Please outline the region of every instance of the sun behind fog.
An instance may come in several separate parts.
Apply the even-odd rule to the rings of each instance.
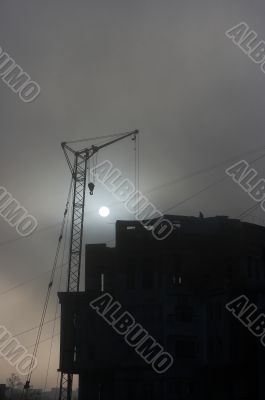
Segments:
[[[102,206],[101,208],[100,206],[99,212],[98,210],[100,216],[103,217],[107,217],[110,213],[110,211],[108,207],[104,206]]]

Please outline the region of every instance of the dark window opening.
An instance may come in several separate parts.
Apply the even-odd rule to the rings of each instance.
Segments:
[[[253,257],[249,256],[247,258],[247,273],[249,278],[251,279],[253,277],[252,262],[252,258]]]
[[[154,274],[152,270],[148,268],[143,270],[143,289],[148,290],[149,290],[153,289],[154,285]]]
[[[210,302],[207,306],[207,314],[208,320],[211,320],[212,322],[213,318],[213,308],[211,303]]]
[[[152,262],[153,260],[150,258],[145,258],[143,264],[143,289],[148,290],[150,290],[154,288],[154,266]]]
[[[192,308],[188,306],[182,308],[178,306],[175,309],[175,317],[176,321],[181,322],[190,322],[192,321],[193,311],[192,313]]]
[[[197,345],[195,341],[195,340],[188,339],[182,338],[184,339],[177,339],[176,342],[176,349],[175,353],[176,357],[183,358],[193,358],[196,356],[197,350]]]
[[[129,270],[131,271],[127,271],[126,281],[126,285],[127,289],[131,290],[135,289],[135,282],[136,284],[135,279],[135,271],[133,270]]]
[[[222,307],[221,302],[217,302],[216,305],[217,317],[220,321],[222,317]]]

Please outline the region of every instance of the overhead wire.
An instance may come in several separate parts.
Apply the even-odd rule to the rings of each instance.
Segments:
[[[167,212],[172,209],[195,197],[201,193],[218,184],[225,180],[228,177],[226,177],[214,182],[211,184],[185,199],[169,208],[164,212]],[[252,211],[260,205],[254,205],[243,212],[238,216],[243,216],[250,211]],[[29,280],[20,284],[15,287],[11,288],[4,292],[0,294],[4,294],[11,290],[15,289],[24,284],[32,281],[36,278]],[[251,164],[252,164],[258,160],[264,158],[265,154],[264,154],[251,161],[250,165]],[[204,169],[199,171],[199,173],[202,173],[206,171],[206,169]],[[217,163],[214,167],[220,166],[220,162],[217,166]],[[243,154],[248,154],[251,152],[246,152]],[[189,176],[185,176],[186,179]],[[43,326],[44,322],[43,322],[41,326]],[[257,151],[256,149],[253,151]],[[39,339],[37,339],[38,341],[39,343]],[[54,226],[55,225],[51,226],[54,227]],[[253,152],[252,150],[251,153]],[[138,170],[139,172],[139,167]],[[190,174],[189,177],[191,176]],[[50,289],[50,284],[49,287]]]
[[[173,180],[160,185],[158,185],[146,191],[146,194],[149,194],[157,190],[159,190],[165,187],[173,185],[182,181],[187,180],[198,175],[200,175],[218,168],[231,162],[243,156],[249,155],[260,151],[265,148],[265,146],[260,147],[238,154],[238,155],[216,164],[210,165],[210,166],[193,171],[188,174],[183,175]],[[56,223],[43,228],[37,229],[32,233],[30,237],[33,235],[44,232],[44,231],[56,228],[60,223]],[[9,241],[0,242],[0,247],[10,244],[20,240],[25,240],[25,237],[18,237],[13,239],[7,240]],[[109,135],[110,138],[114,135]],[[93,140],[96,138],[90,138]],[[88,140],[87,138],[82,140]],[[117,201],[113,203],[114,205]]]
[[[0,296],[5,295],[12,291],[17,289],[24,285],[26,285],[38,279],[43,275],[51,271],[53,269],[49,269],[49,270],[43,272],[39,275],[31,279],[23,281],[16,285],[9,288],[2,292],[0,292]],[[68,262],[67,260],[64,264],[57,268],[57,270],[59,270],[65,266]],[[113,242],[113,238],[112,240],[106,241],[106,244],[109,244]],[[82,258],[83,257],[85,253],[83,250],[82,254]]]
[[[239,214],[236,218],[240,219],[244,219],[249,215],[251,215],[253,211],[260,207],[260,203],[256,204],[254,204],[254,205],[248,208]],[[265,155],[262,155],[258,157],[248,164],[251,165],[257,161],[263,158],[264,158]]]
[[[51,340],[52,337],[48,337],[48,338],[41,340],[39,344],[41,344],[50,340]],[[25,346],[25,347],[27,350],[35,346],[35,343],[32,344],[28,346]],[[54,337],[56,337],[60,335],[60,333],[59,332],[55,334]],[[0,360],[5,358],[5,356],[0,356]]]
[[[164,213],[168,212],[194,198],[204,192],[217,185],[226,179],[228,178],[226,177],[223,178],[208,185],[204,188],[177,203],[170,207],[165,210],[164,209]],[[21,286],[29,283],[37,279],[43,274],[47,273],[49,271],[45,271],[38,276],[29,280],[22,282],[15,286],[8,289],[3,292],[0,293],[0,296],[5,294],[20,287]],[[259,205],[254,205],[240,213],[236,218],[245,217],[245,215],[248,211],[252,212],[254,209],[259,207]],[[250,165],[260,159],[264,158],[264,154],[251,161]],[[246,152],[243,154],[248,154],[251,152]],[[252,154],[252,152],[258,150],[256,149],[251,151]],[[57,226],[57,223],[56,225],[52,225],[52,227]],[[7,244],[5,243],[0,243],[0,247],[1,245],[2,244]],[[111,243],[112,241],[112,240],[108,242],[106,243]],[[85,216],[84,220],[88,219]],[[138,175],[139,173],[139,166],[138,168]],[[43,229],[48,229],[48,227]],[[139,147],[139,143],[138,141],[138,145]],[[186,175],[187,179],[188,175]],[[139,183],[139,179],[138,177],[138,181]],[[201,172],[203,171],[202,169]]]
[[[29,388],[32,374],[33,370],[32,370],[37,353],[40,340],[43,326],[45,321],[46,313],[49,301],[51,291],[53,284],[54,277],[57,266],[61,245],[65,227],[71,194],[72,190],[73,179],[72,177],[69,190],[65,209],[61,228],[56,251],[54,262],[50,279],[47,291],[40,322],[38,330],[32,358],[29,367],[29,372],[26,379],[26,383],[22,395],[22,399]]]
[[[182,179],[187,179],[192,177],[209,171],[227,163],[227,159],[225,162],[219,163],[184,176],[179,178],[178,179],[164,184],[150,190],[149,193],[155,190],[157,190],[165,186],[173,184],[178,182]],[[41,343],[40,338],[40,330],[46,322],[44,322],[43,317],[45,318],[47,307],[47,299],[49,299],[50,291],[53,281],[55,271],[53,267],[52,274],[47,293],[46,299],[44,304],[44,308],[35,345],[34,352],[36,354],[39,343]],[[224,181],[228,177],[225,177],[217,181],[216,181],[192,195],[173,206],[169,208],[164,212],[167,212],[174,208],[195,197],[203,192]],[[139,187],[139,138],[137,141],[137,152],[135,148],[135,166],[135,177],[136,187]],[[251,211],[260,205],[255,205],[246,210],[239,215],[245,215],[249,211]],[[75,143],[88,140],[94,140],[99,138],[90,138],[88,139],[81,139],[76,141],[68,142],[69,143]],[[15,287],[9,289],[3,293],[0,293],[0,295],[6,293],[10,290],[16,289],[23,284],[25,284],[25,282],[20,284]],[[264,158],[265,154],[250,162],[251,164],[262,158]],[[104,137],[110,137],[120,136],[117,134],[115,135],[110,135]],[[245,155],[252,153],[253,151],[242,153]],[[41,231],[46,230],[51,228],[51,226],[42,229]],[[10,242],[1,242],[0,246]],[[57,260],[58,252],[56,252],[56,266],[57,264]],[[32,282],[35,278],[26,282]],[[30,382],[31,374],[28,376]],[[21,238],[17,238],[12,241],[18,240]],[[52,225],[52,228],[58,225]],[[54,336],[54,328],[53,330],[53,338]],[[105,138],[100,136],[100,139]],[[62,268],[61,270],[61,277],[62,275]],[[229,160],[234,160],[234,158]],[[258,150],[254,150],[255,152]],[[60,240],[58,244],[60,244]],[[57,319],[56,317],[54,321]],[[72,182],[71,185],[72,188]],[[64,223],[63,226],[64,229]]]
[[[256,210],[256,209],[260,207],[260,204],[256,204],[252,206],[245,210],[236,217],[238,219],[244,219],[248,216],[252,214],[252,212]]]
[[[29,328],[21,332],[17,333],[14,335],[12,336],[14,337],[18,337],[28,333],[34,330],[38,329],[39,325],[36,325],[36,326]],[[44,322],[44,325],[48,324],[54,321],[54,319],[50,319],[50,320]],[[59,316],[55,319],[57,320],[61,317]]]
[[[34,355],[36,355],[39,343],[41,343],[40,338],[42,326],[47,322],[44,321],[47,309],[48,302],[53,281],[55,269],[53,268],[44,305],[43,313],[42,315],[40,324],[38,328],[38,333],[36,341],[34,347]],[[225,161],[192,173],[179,178],[178,179],[159,186],[150,190],[149,192],[160,189],[165,186],[173,184],[178,182],[182,179],[187,179],[194,176],[198,174],[204,173],[223,165],[229,161]],[[209,185],[173,206],[164,211],[167,212],[202,193],[207,190],[220,183],[224,181],[227,177],[218,180]],[[137,139],[137,151],[135,150],[135,179],[136,187],[139,187],[139,143]],[[254,205],[246,210],[239,215],[243,216],[258,207],[260,205]],[[88,139],[81,139],[76,141],[68,142],[69,143],[75,143],[87,140],[94,140],[97,138],[90,138]],[[258,160],[264,158],[265,154],[264,154],[252,161],[250,164],[254,163]],[[2,294],[6,293],[10,290],[17,288],[26,283],[22,283],[13,288],[11,288],[3,293]],[[58,251],[56,251],[55,263],[54,265],[56,269],[58,257]],[[65,219],[63,225],[61,232],[60,239],[63,232]],[[118,134],[116,135],[109,135],[105,137],[110,137],[119,136]],[[60,249],[60,241],[59,239],[57,250]],[[252,151],[243,153],[244,155],[252,153]],[[53,333],[51,339],[54,335],[55,322],[53,328]],[[46,388],[48,374],[46,377],[45,388]],[[50,227],[47,227],[41,230],[45,230],[50,229]],[[0,243],[0,246],[5,244],[8,242],[3,242],[5,243]],[[28,377],[28,381],[30,381],[31,373]],[[27,283],[32,281],[35,279],[31,279]],[[51,345],[50,352],[51,357],[51,353],[52,343]],[[58,225],[52,225],[52,228]],[[13,240],[14,242],[20,238]],[[61,276],[62,278],[62,270],[61,268]],[[71,183],[70,189],[72,186],[72,181]],[[69,199],[67,203],[69,206]],[[49,358],[49,365],[50,363],[50,356]],[[59,282],[61,283],[61,277]],[[54,321],[57,319],[55,317]],[[234,158],[230,160],[234,160]],[[99,138],[102,139],[103,137]]]
[[[58,297],[56,303],[54,321],[52,329],[52,335],[49,352],[48,362],[46,374],[45,378],[45,382],[43,390],[44,393],[46,390],[47,384],[49,371],[50,367],[51,357],[53,344],[53,340],[55,333],[56,319],[58,311],[59,301]],[[60,274],[58,284],[58,292],[59,292],[61,288],[62,278],[63,269],[65,253],[66,249],[66,244],[68,239],[67,234],[68,230],[69,218],[69,214],[68,212],[67,217],[65,231],[64,238],[64,242],[62,256],[62,267],[60,271]]]
[[[198,175],[200,175],[211,171],[225,165],[238,159],[245,156],[253,154],[257,152],[265,149],[265,146],[261,147],[260,147],[244,152],[220,162],[211,165],[191,172],[187,174],[185,174],[175,179],[156,186],[153,188],[149,189],[146,193],[150,194],[151,193],[157,190],[159,190],[165,187],[173,185],[182,181],[190,179]]]
[[[190,196],[184,199],[170,207],[165,210],[164,209],[164,214],[176,208],[190,200],[191,200],[199,195],[204,192],[218,185],[223,182],[229,178],[228,174],[227,176],[224,177],[218,180],[217,180],[196,192]],[[251,165],[258,161],[259,160],[265,157],[265,153],[248,163]]]
[[[14,286],[11,287],[1,292],[0,291],[0,296],[4,295],[8,293],[21,287],[22,286],[26,285],[40,278],[44,275],[51,271],[52,269],[52,268],[50,269],[42,272],[38,275],[33,278],[23,281]],[[63,267],[66,263],[65,264],[58,268],[59,269],[63,268]]]

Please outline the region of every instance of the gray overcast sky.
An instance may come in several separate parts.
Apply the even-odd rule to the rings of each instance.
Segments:
[[[60,145],[61,141],[116,133],[138,128],[141,132],[140,157],[140,188],[162,212],[190,196],[216,180],[225,176],[224,166],[172,185],[177,178],[227,159],[254,148],[265,146],[264,121],[265,73],[225,36],[226,30],[244,20],[257,33],[260,40],[265,40],[264,14],[265,6],[263,1],[171,0],[121,1],[93,0],[44,0],[0,0],[0,46],[41,86],[41,93],[34,102],[25,104],[0,79],[1,124],[0,168],[1,174],[0,185],[5,187],[39,222],[39,231],[24,240],[4,220],[0,219],[1,244],[0,323],[6,326],[14,335],[38,324],[44,296],[54,255],[69,182],[69,174]],[[200,209],[206,216],[223,215],[236,216],[255,203],[234,182],[229,179],[170,212],[197,216]],[[110,218],[103,220],[97,216],[98,206],[113,204],[113,197],[99,186],[87,201],[85,230],[86,242],[114,241],[114,220],[129,217],[120,205],[111,206]],[[109,159],[128,177],[133,179],[133,145],[129,140],[102,152],[99,160]],[[39,356],[39,367],[34,374],[32,384],[43,387],[50,341],[41,344]],[[55,338],[48,386],[55,385],[58,362],[58,337]],[[6,361],[0,359],[0,382],[4,382],[12,370]],[[26,347],[34,343],[35,331],[19,337]],[[54,292],[47,318],[54,318],[56,296]],[[18,284],[36,277],[38,278],[5,294],[1,293]],[[265,175],[263,159],[255,165],[261,177]],[[52,324],[45,326],[43,339],[51,336]],[[264,224],[262,212],[257,209],[255,222]],[[262,153],[262,149],[246,159],[250,160]],[[162,189],[150,190],[167,183]],[[60,330],[57,322],[55,332]]]

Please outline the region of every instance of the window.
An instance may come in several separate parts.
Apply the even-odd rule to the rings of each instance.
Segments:
[[[191,322],[192,320],[192,308],[188,306],[184,306],[184,307],[177,306],[175,309],[175,317],[176,321],[181,322]]]
[[[233,263],[232,261],[228,261],[226,265],[226,276],[228,280],[231,280],[233,277]]]
[[[254,258],[253,263],[254,263],[255,273],[256,279],[259,280],[260,278],[259,263],[259,262],[258,258]]]
[[[143,274],[143,289],[146,290],[150,290],[154,288],[154,267],[152,264],[152,259],[150,258],[145,258],[143,264],[143,270],[142,268]]]
[[[169,258],[169,267],[170,271],[169,286],[171,286],[175,287],[182,284],[182,265],[181,256],[178,254],[171,254]]]
[[[247,259],[247,274],[249,279],[253,279],[259,280],[260,278],[259,260],[259,258],[251,256],[248,256]]]
[[[105,279],[104,273],[101,273],[101,292],[104,292],[105,288],[104,290],[105,282],[104,277]]]
[[[136,400],[137,396],[136,395],[137,382],[132,382],[134,383],[129,383],[128,386],[128,391],[127,396],[128,400]]]
[[[223,343],[221,338],[219,337],[217,340],[217,353],[220,358],[223,352]]]
[[[221,321],[222,315],[222,306],[220,301],[219,300],[216,304],[217,317],[219,321],[220,319]]]
[[[190,302],[190,296],[186,294],[180,294],[177,298],[177,302],[180,307],[184,307],[188,305]]]
[[[148,268],[144,268],[143,273],[143,289],[148,290],[149,290],[153,289],[154,285],[154,275],[153,271]]]
[[[104,291],[105,281],[105,272],[104,274],[105,267],[101,265],[102,266],[98,266],[97,279],[97,284],[98,290],[102,292]]]
[[[126,279],[126,285],[127,289],[131,290],[134,289],[135,289],[135,271],[133,270],[129,270],[128,272],[127,270]]]
[[[211,337],[208,342],[209,344],[208,350],[208,354],[209,358],[213,358],[214,356],[214,345],[213,338]]]
[[[159,269],[158,274],[158,288],[161,288],[159,289],[163,288],[164,284],[163,286],[164,279],[164,275],[162,269]]]
[[[179,337],[177,337],[176,340],[176,349],[175,353],[176,357],[183,358],[193,358],[196,356],[197,350],[197,344],[195,340],[195,338]]]
[[[153,400],[153,387],[152,383],[148,383],[144,385],[144,400]]]
[[[208,320],[212,321],[213,319],[213,310],[212,303],[209,303],[207,306],[207,314]]]
[[[185,380],[177,379],[175,383],[175,392],[177,396],[185,396],[185,397],[190,394],[189,386],[188,382]]]
[[[130,290],[132,290],[136,288],[136,273],[135,269],[137,264],[137,259],[135,258],[129,258],[127,263],[126,278],[126,288]]]
[[[251,263],[252,259],[251,256],[248,256],[247,259],[247,273],[249,278],[251,279],[252,277],[252,261]]]
[[[165,264],[165,255],[163,254],[161,254],[156,257],[157,261],[156,267],[158,280],[158,288],[163,288],[164,286],[164,278],[165,274],[164,274],[166,262]]]
[[[94,361],[95,359],[95,346],[88,345],[90,346],[87,347],[87,351],[88,361]]]
[[[263,270],[263,280],[265,277],[265,248],[263,248],[262,262]]]

